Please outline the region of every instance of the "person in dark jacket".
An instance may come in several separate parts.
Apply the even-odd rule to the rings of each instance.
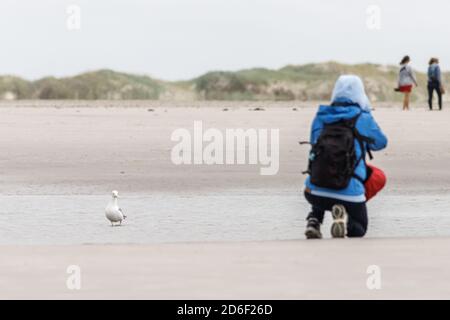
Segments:
[[[429,63],[428,74],[428,101],[430,112],[433,108],[433,97],[434,91],[436,91],[438,98],[439,110],[442,110],[442,95],[444,92],[442,81],[441,70],[439,64],[439,60],[436,58],[431,58]]]
[[[346,188],[339,190],[322,188],[315,185],[311,182],[311,176],[305,180],[305,197],[312,207],[312,211],[307,218],[307,226],[305,234],[308,239],[315,239],[322,238],[320,227],[324,218],[325,211],[331,211],[334,219],[331,231],[333,237],[338,238],[347,237],[362,237],[366,234],[368,222],[366,201],[383,188],[386,179],[382,171],[372,166],[368,167],[365,161],[359,161],[354,169],[354,174]],[[312,123],[310,142],[313,146],[317,142],[325,125],[357,117],[355,127],[361,135],[370,138],[371,143],[363,142],[363,149],[355,139],[356,158],[365,157],[366,150],[378,151],[384,149],[387,145],[387,139],[371,114],[371,108],[369,100],[365,93],[363,82],[359,77],[352,75],[344,75],[337,80],[332,97],[331,105],[321,105]],[[370,193],[366,192],[366,184]]]

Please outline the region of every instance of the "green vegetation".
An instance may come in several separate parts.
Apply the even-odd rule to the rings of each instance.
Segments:
[[[20,78],[12,76],[4,76],[0,78],[0,98],[5,99],[26,99],[32,96],[33,91],[31,83],[24,80]]]
[[[158,99],[160,95],[165,89],[165,85],[160,81],[155,80],[145,76],[141,76],[133,75],[106,70],[86,73],[74,77],[60,78],[49,77],[38,80],[34,82],[28,82],[19,78],[9,77],[0,77],[0,96],[4,99],[58,99],[109,100]]]
[[[362,77],[371,100],[375,102],[382,101],[399,101],[402,96],[393,90],[397,83],[398,68],[394,66],[383,66],[375,64],[346,65],[333,62],[319,64],[310,64],[298,66],[289,65],[278,70],[270,70],[261,68],[244,70],[236,72],[211,72],[194,80],[196,90],[200,99],[234,100],[243,98],[249,100],[329,100],[336,79],[343,74],[355,74]],[[412,99],[416,101],[424,101],[426,97],[426,75],[418,71],[417,75],[420,87],[414,91]],[[444,79],[450,78],[448,73],[444,75]]]
[[[396,101],[401,99],[401,95],[393,91],[396,85],[398,68],[394,66],[383,66],[375,64],[369,64],[347,65],[334,62],[327,63],[300,65],[289,65],[277,70],[258,68],[243,70],[235,72],[214,71],[188,81],[176,82],[167,82],[156,80],[146,76],[141,76],[115,72],[110,70],[103,70],[81,74],[73,77],[59,78],[48,77],[32,82],[11,76],[0,77],[0,99],[71,99],[94,100],[163,100],[178,99],[191,100],[329,100],[335,80],[340,74],[355,74],[362,77],[371,100],[375,102],[382,101]],[[426,74],[417,72],[417,76],[421,87],[414,91],[413,100],[424,101],[426,96]],[[450,80],[450,73],[444,73],[444,80]]]

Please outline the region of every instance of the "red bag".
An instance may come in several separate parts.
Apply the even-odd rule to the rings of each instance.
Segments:
[[[380,191],[385,187],[387,179],[386,176],[383,171],[378,168],[371,165],[367,165],[368,175],[368,177],[364,185],[365,187],[365,191],[366,201],[369,201],[371,199]]]

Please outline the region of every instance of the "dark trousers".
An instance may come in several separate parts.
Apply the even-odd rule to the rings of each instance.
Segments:
[[[317,218],[321,224],[323,222],[325,211],[331,211],[332,207],[337,204],[341,204],[345,207],[348,214],[347,231],[347,237],[363,237],[366,233],[368,225],[368,218],[366,204],[365,202],[357,203],[350,202],[329,198],[313,195],[308,192],[305,192],[305,197],[312,207],[312,212],[308,216],[308,218]]]
[[[441,84],[437,81],[429,81],[428,84],[428,99],[429,109],[432,110],[433,98],[433,94],[435,90],[438,96],[439,109],[442,110],[442,99]]]

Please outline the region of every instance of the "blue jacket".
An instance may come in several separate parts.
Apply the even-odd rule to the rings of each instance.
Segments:
[[[442,81],[441,78],[441,72],[440,68],[438,64],[432,64],[428,69],[428,81],[431,82],[438,82],[440,85]]]
[[[321,105],[319,108],[312,125],[310,141],[312,145],[316,143],[325,124],[336,122],[345,119],[350,119],[360,115],[356,124],[356,128],[361,135],[371,138],[375,141],[368,146],[371,151],[376,151],[384,149],[387,145],[387,138],[381,130],[370,112],[364,111],[357,105],[343,106],[329,106]],[[310,189],[312,194],[344,200],[354,202],[361,202],[365,201],[365,189],[363,184],[357,178],[352,178],[347,188],[340,190],[336,190],[321,188],[311,184],[309,176],[305,183],[306,187]],[[355,169],[355,174],[364,180],[366,179],[366,166],[364,161],[361,161]],[[361,156],[362,151],[359,143],[355,141],[355,146],[357,159]],[[367,144],[363,144],[367,147]]]

